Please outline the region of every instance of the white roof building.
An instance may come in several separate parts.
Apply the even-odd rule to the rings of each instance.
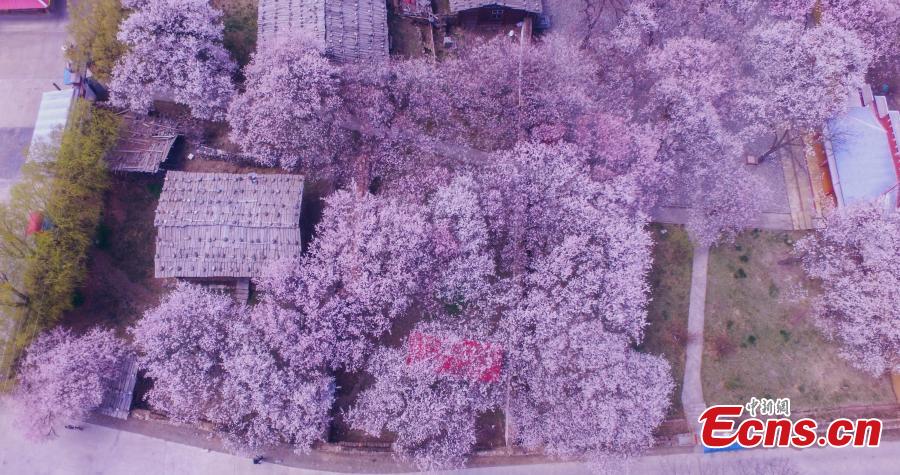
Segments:
[[[32,145],[39,142],[48,140],[54,130],[64,128],[67,122],[69,112],[74,99],[75,89],[65,89],[53,91],[43,93],[31,141]]]
[[[898,146],[900,135],[900,113],[888,110],[886,99],[882,96],[874,96],[867,85],[862,91],[852,90],[849,96],[849,107],[847,112],[829,121],[826,127],[825,147],[829,172],[838,207],[863,202],[883,201],[896,208],[898,201],[898,183],[900,179],[900,150]]]

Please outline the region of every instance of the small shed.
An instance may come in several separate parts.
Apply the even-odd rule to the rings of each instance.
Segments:
[[[147,116],[130,112],[123,114],[123,122],[118,141],[114,149],[108,153],[106,159],[112,171],[130,172],[157,173],[161,165],[168,157],[178,135],[175,127]]]
[[[32,135],[31,145],[44,141],[49,140],[54,131],[64,128],[67,123],[68,117],[75,95],[75,89],[64,89],[45,92],[42,95],[37,117]]]
[[[133,398],[133,394],[136,383],[138,367],[135,355],[130,354],[123,358],[120,362],[117,375],[114,386],[108,389],[104,396],[100,406],[97,410],[98,413],[121,419],[127,419],[130,412]]]
[[[449,0],[450,12],[459,16],[463,23],[494,23],[511,24],[542,14],[543,10],[542,0]]]
[[[524,11],[535,14],[541,14],[543,10],[542,0],[449,0],[451,13],[456,13],[468,10],[473,10],[482,8],[495,9],[501,8]]]
[[[258,8],[258,41],[261,48],[269,47],[281,41],[295,41],[301,37],[308,37],[326,54],[340,61],[369,61],[387,59],[389,50],[387,15],[387,5],[385,0],[260,0]]]
[[[169,171],[166,175],[154,220],[157,230],[155,264],[155,277],[160,278],[176,278],[212,281],[247,280],[259,276],[272,263],[281,259],[299,257],[301,250],[300,216],[304,179],[301,175],[275,174],[258,175],[252,174],[197,173]]]

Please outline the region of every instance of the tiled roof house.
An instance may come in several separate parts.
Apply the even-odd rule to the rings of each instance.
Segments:
[[[340,61],[368,61],[388,58],[389,51],[386,1],[382,0],[260,0],[258,11],[258,38],[261,47],[267,47],[282,41],[293,41],[299,37],[309,38],[328,55]]]
[[[157,230],[155,264],[155,276],[159,278],[185,278],[204,279],[257,277],[273,262],[281,259],[298,257],[301,251],[300,213],[304,179],[298,175],[272,174],[260,175],[248,174],[198,173],[171,171],[167,173],[154,220]]]

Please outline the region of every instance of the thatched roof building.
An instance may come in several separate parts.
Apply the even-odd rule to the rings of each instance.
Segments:
[[[175,127],[139,114],[129,112],[123,115],[123,122],[118,142],[114,149],[108,153],[106,158],[110,169],[114,171],[152,173],[158,172],[162,163],[166,160],[178,136]]]
[[[207,173],[192,173],[171,171],[167,173],[155,218],[157,230],[155,266],[155,275],[159,278],[247,278],[259,276],[269,264],[279,259],[298,257],[301,251],[300,213],[304,180],[302,176],[277,174],[270,175]]]
[[[266,47],[281,41],[295,41],[299,37],[308,37],[327,54],[340,61],[351,61],[381,59],[388,58],[388,39],[387,10],[385,0],[260,0],[258,10],[258,41],[261,47]]]
[[[532,13],[539,14],[543,13],[542,6],[542,0],[449,0],[450,6],[450,12],[455,13],[485,7],[503,7],[516,10],[520,10]]]

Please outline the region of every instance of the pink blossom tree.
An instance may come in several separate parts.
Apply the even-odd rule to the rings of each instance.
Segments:
[[[336,122],[338,110],[344,106],[338,93],[340,84],[339,68],[333,65],[313,46],[299,38],[293,41],[284,41],[256,53],[245,69],[247,79],[244,92],[234,99],[228,111],[228,121],[231,127],[230,139],[240,145],[244,151],[262,165],[277,166],[290,170],[301,169],[310,173],[333,166],[347,135]]]
[[[228,330],[241,311],[229,296],[210,292],[198,286],[181,283],[176,289],[166,296],[158,306],[146,312],[131,330],[135,346],[140,354],[139,362],[155,384],[145,397],[153,407],[166,413],[174,419],[185,422],[196,423],[221,403],[219,390],[225,377],[222,366],[224,354],[228,349]]]
[[[660,357],[638,353],[630,349],[631,342],[640,341],[644,315],[641,308],[647,294],[640,291],[641,275],[614,283],[612,279],[592,280],[611,270],[598,265],[591,256],[601,252],[602,247],[582,238],[568,239],[537,264],[537,268],[527,279],[527,297],[503,320],[510,333],[512,387],[510,417],[519,441],[528,448],[542,447],[548,454],[564,458],[587,458],[592,461],[629,455],[647,448],[652,444],[652,432],[665,417],[673,386],[667,362]],[[633,275],[630,271],[618,270],[616,276]],[[628,285],[639,281],[637,289]],[[635,298],[636,302],[625,301],[629,297]]]
[[[900,29],[900,3],[896,0],[774,0],[772,4],[772,13],[783,16],[801,24],[812,25],[832,25],[853,32],[864,43],[867,50],[872,52],[871,60],[879,66],[888,66],[896,56],[897,34]]]
[[[661,142],[657,158],[666,171],[661,187],[667,199],[691,208],[688,229],[699,243],[710,244],[745,227],[761,210],[756,190],[766,190],[742,165],[742,146],[736,133],[726,128],[720,114],[720,108],[728,109],[725,80],[736,72],[736,65],[722,46],[703,39],[684,37],[668,41],[663,47],[649,54],[647,66],[654,79],[646,112],[657,121]]]
[[[487,318],[481,312],[491,299],[492,289],[497,277],[487,224],[482,208],[477,182],[471,176],[460,176],[434,193],[429,204],[429,225],[432,230],[434,278],[432,298],[441,306],[452,306],[454,310],[469,316],[473,314],[480,318]]]
[[[665,416],[673,386],[667,363],[659,357],[635,353],[630,347],[642,341],[648,295],[645,277],[650,265],[649,251],[650,239],[643,227],[645,220],[628,197],[634,191],[618,181],[598,182],[588,176],[587,154],[573,146],[528,144],[498,157],[496,166],[482,176],[490,234],[499,252],[499,268],[513,298],[506,297],[499,330],[509,351],[507,375],[511,384],[510,417],[520,442],[531,448],[544,447],[550,454],[566,458],[586,456],[594,460],[636,452],[652,444],[652,432]]]
[[[220,12],[212,7],[207,0],[160,0],[156,1],[133,1],[124,5],[135,10],[121,23],[118,39],[128,47],[128,51],[115,66],[110,84],[111,100],[116,105],[145,113],[152,105],[154,98],[161,94],[171,94],[175,101],[189,107],[193,116],[201,119],[222,120],[234,92],[232,77],[236,70],[236,65],[223,45],[223,26]]]
[[[583,116],[575,123],[573,142],[590,155],[587,162],[590,169],[590,174],[595,180],[602,181],[618,177],[631,176],[642,183],[648,190],[654,187],[663,170],[657,158],[659,144],[657,135],[650,124],[639,124],[633,119],[629,119],[623,116],[609,113],[598,113]],[[652,198],[652,193],[642,193],[641,198]]]
[[[702,38],[685,36],[671,39],[659,48],[650,49],[647,59],[647,68],[654,76],[654,83],[650,92],[650,101],[647,106],[662,110],[663,114],[675,120],[681,119],[681,115],[689,114],[705,104],[717,103],[723,100],[728,88],[727,81],[736,75],[736,66],[735,59],[721,44]]]
[[[653,446],[653,431],[665,419],[674,387],[668,363],[662,357],[637,352],[629,348],[622,338],[604,332],[601,324],[586,322],[575,326],[565,333],[553,335],[541,340],[532,359],[520,359],[514,372],[519,376],[513,386],[511,416],[519,440],[524,446],[533,449],[541,448],[551,456],[581,459],[598,462],[634,455]]]
[[[238,320],[229,330],[230,349],[223,359],[222,368],[226,376],[220,389],[222,405],[209,415],[232,449],[239,452],[253,452],[263,448],[288,443],[299,453],[308,452],[314,443],[324,440],[331,420],[330,411],[334,396],[334,379],[313,364],[317,360],[313,354],[307,362],[291,358],[272,342],[272,337],[283,337],[282,331],[284,327],[278,320],[289,315],[274,316],[267,314],[272,308],[262,305],[254,308],[250,316]]]
[[[433,325],[420,325],[410,336],[403,348],[396,349],[382,348],[376,352],[367,368],[375,379],[374,384],[360,395],[349,416],[353,427],[377,437],[387,430],[397,435],[392,448],[400,459],[413,461],[420,470],[460,468],[476,443],[476,423],[479,416],[498,407],[504,393],[499,377],[490,372],[491,356],[500,357],[499,351],[493,355],[481,354],[493,352],[490,344],[460,338],[450,330]]]
[[[599,66],[600,95],[606,97],[605,102],[619,104],[622,109],[633,110],[641,92],[646,88],[646,75],[642,66],[646,59],[647,51],[659,41],[660,29],[665,26],[657,16],[657,10],[648,2],[635,2],[630,4],[611,31],[592,40],[589,44],[595,61]]]
[[[744,95],[740,110],[755,133],[773,136],[771,144],[763,155],[763,160],[784,147],[793,144],[802,144],[803,134],[820,129],[826,121],[845,110],[847,91],[862,86],[869,65],[871,54],[854,32],[832,24],[808,28],[793,22],[769,22],[761,25],[749,34],[748,61],[755,73],[741,88]]]
[[[823,291],[815,307],[816,321],[825,334],[842,345],[841,355],[855,366],[876,376],[889,372],[900,371],[900,263],[900,214],[886,211],[874,205],[856,205],[836,210],[826,218],[826,227],[796,242],[795,249],[808,275],[823,282]]]
[[[430,144],[418,131],[418,125],[410,122],[405,111],[404,98],[407,84],[396,71],[400,69],[413,70],[421,66],[425,69],[431,69],[424,61],[353,63],[344,65],[341,71],[341,89],[339,93],[344,105],[339,111],[338,120],[345,128],[358,133],[358,140],[353,141],[354,149],[348,152],[356,158],[355,163],[346,166],[345,174],[349,174],[358,184],[368,187],[376,177],[388,176],[396,178],[405,175],[412,170],[421,170],[423,162],[429,161],[427,148]],[[419,77],[413,73],[406,77]]]
[[[96,329],[78,337],[67,330],[58,328],[39,335],[28,348],[19,369],[17,386],[11,396],[12,406],[15,410],[17,423],[29,438],[36,440],[44,440],[55,437],[58,426],[63,423],[82,423],[92,411],[100,406],[107,391],[114,387],[121,372],[122,360],[128,354],[124,342],[116,337],[112,331]]]
[[[518,141],[529,137],[538,127],[557,126],[568,132],[577,117],[589,111],[595,111],[594,90],[597,83],[597,67],[589,55],[572,40],[562,36],[550,36],[540,42],[524,45],[506,38],[499,38],[463,48],[458,55],[437,63],[420,61],[406,62],[394,68],[401,86],[395,94],[401,95],[402,112],[408,116],[409,124],[416,124],[433,138],[456,141],[478,149],[491,151],[510,147]]]
[[[316,228],[316,236],[307,255],[298,261],[281,263],[261,283],[261,288],[281,298],[282,303],[296,308],[304,314],[313,335],[332,345],[333,364],[337,367],[360,368],[368,357],[377,339],[390,331],[394,321],[406,314],[423,290],[429,266],[428,238],[425,214],[420,207],[353,190],[336,192],[327,199],[323,218]]]
[[[330,419],[330,411],[334,390],[333,379],[324,372],[325,359],[313,353],[315,345],[297,312],[280,308],[265,302],[251,309],[234,303],[230,296],[214,293],[198,286],[182,283],[155,308],[146,313],[133,329],[134,341],[141,353],[141,364],[153,380],[153,387],[147,395],[150,405],[177,420],[192,423],[208,421],[234,452],[252,453],[269,446],[289,444],[298,452],[307,452],[314,443],[324,439]],[[301,357],[298,352],[311,351]]]
[[[642,339],[647,299],[647,285],[644,279],[650,267],[649,249],[650,239],[644,228],[646,217],[636,211],[626,197],[630,190],[614,183],[599,183],[590,179],[583,163],[585,155],[577,147],[528,144],[501,156],[491,174],[485,174],[488,223],[495,247],[499,250],[501,275],[511,277],[525,296],[546,283],[531,279],[539,265],[552,258],[561,266],[556,275],[566,284],[564,289],[547,293],[562,298],[564,290],[576,292],[582,303],[590,302],[593,318],[602,319],[609,330],[624,334],[637,343]],[[617,277],[611,280],[605,277],[611,264],[617,269]]]
[[[520,145],[511,151],[496,154],[492,165],[481,172],[483,205],[495,251],[499,253],[498,272],[502,275],[524,276],[538,258],[551,250],[567,236],[583,232],[587,233],[614,217],[639,228],[644,219],[635,205],[636,194],[627,181],[614,180],[599,182],[591,179],[587,163],[591,157],[578,146],[567,144],[552,145],[528,143]]]

